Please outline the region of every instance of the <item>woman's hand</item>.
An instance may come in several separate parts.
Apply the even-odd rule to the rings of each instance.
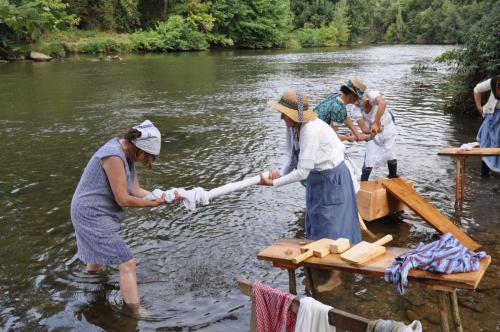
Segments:
[[[184,196],[183,198],[176,190],[174,193],[174,198],[172,202],[172,203],[176,203],[184,200]]]
[[[380,132],[380,130],[379,123],[378,125],[375,121],[374,124],[373,122],[370,128],[370,130],[372,134],[376,134]]]
[[[365,140],[366,136],[362,133],[358,133],[358,136],[357,134],[356,138],[359,143],[360,141],[363,142]]]
[[[260,172],[259,173],[261,179],[259,183],[259,185],[272,186],[273,186],[273,179],[271,178],[273,175],[273,170],[270,170],[269,172],[269,176],[265,176],[263,172],[262,171]]]
[[[153,207],[159,206],[165,203],[165,199],[166,195],[164,192],[161,197],[154,200],[152,200],[150,201],[152,205],[150,206]]]
[[[358,138],[356,136],[352,135],[347,135],[345,140],[346,140],[352,143],[358,140]]]

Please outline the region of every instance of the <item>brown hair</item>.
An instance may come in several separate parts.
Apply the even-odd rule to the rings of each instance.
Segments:
[[[124,137],[130,144],[130,145],[133,149],[134,161],[138,160],[141,154],[143,155],[143,162],[142,160],[143,165],[150,169],[152,168],[152,166],[156,159],[156,156],[152,154],[146,152],[138,148],[133,142],[135,140],[140,137],[141,137],[141,133],[138,129],[131,128],[125,133]]]

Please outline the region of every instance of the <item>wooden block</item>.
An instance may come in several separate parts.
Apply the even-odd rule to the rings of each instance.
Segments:
[[[300,247],[301,254],[293,258],[292,261],[293,264],[297,264],[303,261],[308,258],[313,256],[321,258],[331,253],[332,247],[335,253],[343,252],[349,248],[349,240],[342,238],[335,240],[324,238],[307,244]]]
[[[389,191],[401,200],[410,208],[419,215],[422,219],[428,223],[442,234],[448,232],[452,233],[454,237],[470,250],[475,250],[482,246],[472,239],[455,225],[445,216],[441,213],[423,197],[419,194],[401,178],[397,178],[395,179],[384,179],[383,184],[387,189]]]
[[[372,259],[385,253],[386,249],[383,245],[389,242],[393,239],[391,235],[387,235],[373,243],[363,241],[355,245],[350,249],[340,255],[342,259],[351,263],[359,265],[366,263]]]
[[[393,213],[404,210],[405,206],[402,202],[393,195],[387,192],[387,191],[382,184],[382,177],[374,181],[362,181],[360,184],[360,189],[357,193],[357,205],[359,213],[363,219],[363,220],[370,221],[387,216]],[[413,183],[409,180],[405,179],[403,180],[412,185]]]

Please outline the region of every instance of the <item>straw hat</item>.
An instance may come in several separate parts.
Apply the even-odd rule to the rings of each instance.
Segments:
[[[365,90],[366,90],[366,86],[360,79],[356,77],[352,77],[351,79],[346,82],[341,82],[341,85],[345,85],[348,89],[355,93],[360,98],[362,98]]]
[[[267,104],[271,107],[284,114],[295,122],[299,123],[299,108],[297,94],[297,90],[286,90],[282,95],[278,103],[269,99]],[[308,122],[313,120],[317,118],[317,114],[310,109],[309,108],[307,96],[300,94],[302,103],[303,117],[301,122]]]

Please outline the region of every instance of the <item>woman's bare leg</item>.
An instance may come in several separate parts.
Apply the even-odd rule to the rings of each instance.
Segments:
[[[120,275],[120,289],[124,302],[128,305],[132,307],[136,307],[138,311],[139,303],[139,299],[137,283],[136,274],[136,262],[134,258],[126,262],[119,265]]]
[[[89,272],[100,272],[100,271],[102,267],[101,265],[92,263],[88,263],[86,267],[88,273]]]

